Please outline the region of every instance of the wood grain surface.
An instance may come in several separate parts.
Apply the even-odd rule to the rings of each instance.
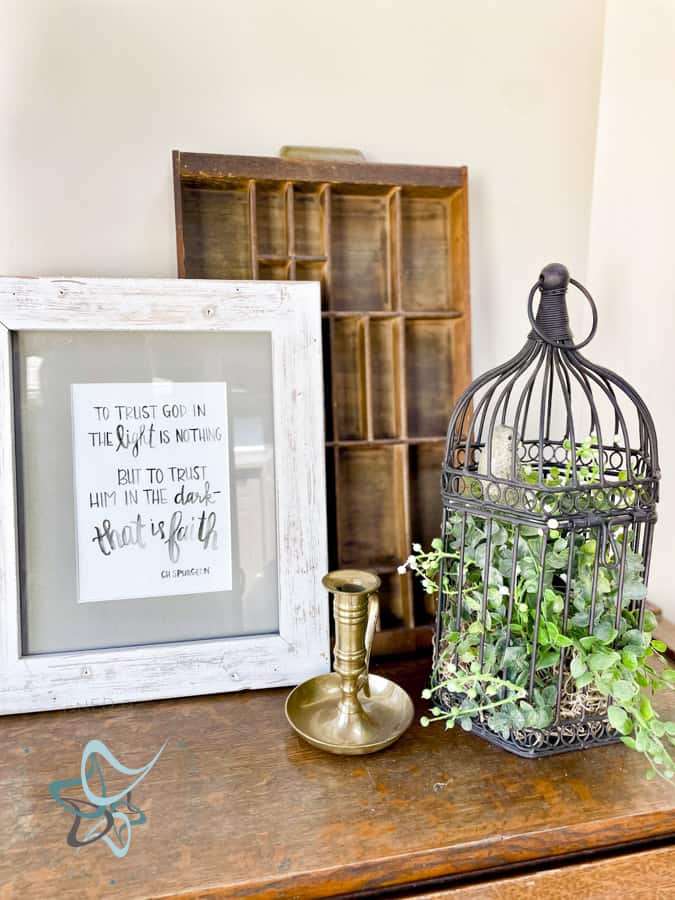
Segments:
[[[179,176],[198,183],[217,183],[224,180],[238,179],[285,180],[335,184],[421,186],[433,192],[432,186],[439,188],[453,188],[462,186],[467,167],[418,166],[403,164],[343,162],[328,160],[286,159],[275,157],[259,157],[196,153],[173,151],[174,165]]]
[[[675,835],[675,789],[644,779],[645,764],[637,754],[618,745],[531,761],[508,754],[465,732],[413,726],[392,749],[365,758],[336,758],[308,746],[292,733],[284,719],[284,689],[103,708],[8,717],[0,721],[0,898],[290,897],[319,899],[393,887],[400,896],[432,879],[495,877],[501,867],[556,861],[576,862],[579,854],[597,850],[608,856],[621,845],[667,838]],[[49,785],[52,780],[78,776],[83,745],[92,738],[100,738],[127,767],[141,767],[168,741],[165,751],[132,797],[147,816],[146,824],[133,828],[128,856],[117,860],[103,841],[74,850],[65,841],[74,818],[50,799]],[[428,673],[427,659],[375,665],[375,671],[400,680],[417,700]],[[675,718],[675,697],[671,694],[656,703],[662,713]]]
[[[414,895],[417,900],[523,900],[544,897],[548,900],[569,900],[580,896],[588,900],[614,900],[618,897],[629,897],[633,900],[664,900],[675,897],[675,850],[672,846],[652,850],[562,867],[515,877],[500,879],[488,884],[483,883]]]

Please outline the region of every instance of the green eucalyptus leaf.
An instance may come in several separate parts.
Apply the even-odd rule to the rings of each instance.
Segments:
[[[534,714],[530,716],[528,724],[532,727],[541,729],[546,728],[553,722],[553,711],[543,706],[535,709]]]
[[[472,612],[480,612],[481,608],[481,601],[471,592],[465,592],[463,596],[463,604]]]
[[[620,701],[626,701],[632,699],[638,691],[638,686],[633,683],[623,679],[619,679],[611,684],[611,695],[616,699]]]
[[[557,685],[546,685],[541,691],[541,695],[543,703],[546,707],[551,707],[555,705],[557,698]]]
[[[594,672],[600,672],[604,671],[612,666],[621,659],[618,653],[614,651],[597,651],[588,656],[588,667]]]
[[[611,582],[606,570],[601,567],[598,571],[597,588],[598,594],[608,594],[611,590]]]
[[[526,648],[522,645],[513,644],[505,648],[503,659],[504,665],[519,664],[523,664],[526,662],[527,652]]]
[[[575,595],[572,600],[572,604],[577,612],[585,612],[587,605],[587,601],[584,597],[579,595]]]
[[[547,629],[549,638],[551,643],[554,643],[556,638],[559,634],[559,630],[556,624],[552,621],[548,621],[546,624]]]
[[[594,685],[598,691],[602,694],[607,697],[611,696],[613,684],[611,680],[602,677],[596,674],[595,678],[593,679]]]
[[[638,662],[636,654],[632,651],[628,649],[624,649],[621,653],[621,661],[625,668],[631,671],[636,671],[638,667]]]
[[[610,705],[607,712],[610,725],[616,730],[623,734],[628,734],[631,729],[631,723],[629,717],[625,711],[620,706]]]
[[[586,663],[582,657],[578,655],[575,655],[572,660],[570,667],[571,675],[577,680],[587,671],[587,667]]]
[[[506,543],[508,537],[506,528],[493,519],[491,531],[491,538],[492,546],[496,547]]]
[[[642,648],[642,632],[636,628],[631,628],[622,634],[622,644],[627,645],[632,644]]]
[[[526,721],[525,714],[517,704],[509,704],[509,710],[508,714],[513,727],[519,730],[525,727]]]
[[[651,610],[647,609],[645,612],[643,624],[643,631],[648,632],[652,632],[657,628],[658,623],[654,614]]]
[[[547,623],[542,621],[539,625],[538,638],[538,644],[541,646],[548,646],[553,641],[549,633],[549,627]]]
[[[557,614],[562,613],[564,606],[564,598],[559,593],[547,587],[544,592],[544,599],[548,606],[550,612]],[[549,560],[549,565],[551,561]]]
[[[617,631],[609,620],[604,620],[595,628],[594,635],[598,640],[605,644],[612,644],[618,635]]]
[[[624,582],[623,595],[624,602],[629,601],[636,601],[645,599],[647,591],[641,578],[634,580],[630,579]],[[656,626],[654,623],[654,627],[647,630],[653,631]]]
[[[573,645],[572,639],[562,634],[558,633],[555,638],[554,642],[557,647],[561,648],[565,647],[569,647]]]
[[[650,701],[647,697],[643,696],[640,701],[640,714],[647,722],[653,719],[655,715],[653,708]]]
[[[549,650],[542,653],[538,654],[535,668],[538,671],[554,666],[560,660],[560,654],[555,650]]]

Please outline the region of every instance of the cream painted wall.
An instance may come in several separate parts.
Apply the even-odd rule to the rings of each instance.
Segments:
[[[652,411],[660,439],[663,484],[650,587],[650,600],[662,605],[672,620],[675,616],[675,596],[672,586],[673,535],[675,528],[675,278],[674,271],[675,225],[675,4],[670,0],[653,0],[639,5],[629,0],[608,0],[591,226],[589,283],[598,302],[601,319],[595,355],[623,372],[643,396]]]
[[[579,277],[585,276],[604,11],[604,0],[425,0],[417,5],[404,0],[346,0],[333,4],[295,0],[193,0],[188,5],[171,0],[0,0],[5,25],[0,34],[0,272],[7,274],[50,274],[168,276],[176,274],[170,155],[172,149],[274,155],[283,143],[357,146],[373,161],[469,165],[475,371],[491,366],[520,345],[526,332],[524,300],[543,263],[564,260]]]
[[[605,28],[605,0],[428,0],[415,6],[405,0],[344,0],[339,4],[268,0],[194,0],[188,7],[173,0],[0,0],[6,26],[0,33],[0,268],[2,274],[171,276],[176,273],[170,153],[171,149],[273,155],[284,142],[360,147],[372,161],[469,165],[474,371],[482,371],[521,346],[526,330],[524,299],[542,264],[560,259],[597,295],[601,316],[599,333],[588,354],[627,373],[654,409],[667,467],[675,432],[669,401],[675,394],[675,369],[669,344],[675,322],[669,263],[675,191],[675,121],[672,111],[675,76],[675,5],[669,0],[608,0]],[[675,518],[675,481],[665,480],[651,595],[675,616],[668,583],[668,551]],[[570,307],[578,336],[590,319],[575,297]],[[638,325],[652,322],[648,340],[637,341]]]

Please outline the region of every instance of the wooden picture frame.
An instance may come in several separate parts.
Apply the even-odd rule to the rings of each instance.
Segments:
[[[328,611],[320,580],[327,567],[320,297],[315,283],[90,279],[2,278],[0,282],[0,637],[0,714],[154,699],[295,684],[330,669]],[[266,333],[270,334],[273,378],[274,458],[277,528],[278,633],[25,655],[22,648],[21,564],[17,525],[21,520],[21,499],[17,490],[17,438],[15,430],[14,340],[22,332],[89,332]]]

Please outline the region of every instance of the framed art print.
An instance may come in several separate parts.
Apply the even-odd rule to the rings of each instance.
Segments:
[[[319,581],[327,567],[319,285],[309,283],[134,280],[0,279],[0,714],[293,684],[329,669],[328,618]]]

